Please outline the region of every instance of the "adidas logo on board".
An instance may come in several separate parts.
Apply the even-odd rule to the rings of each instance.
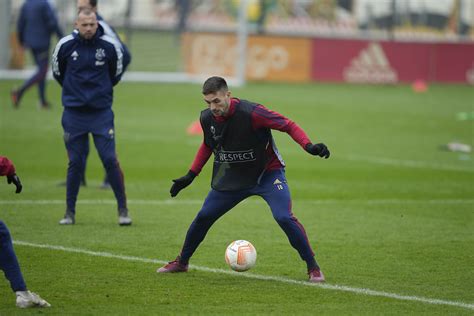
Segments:
[[[344,69],[344,78],[346,82],[363,83],[395,83],[399,80],[396,71],[391,67],[381,46],[379,43],[370,43],[365,49],[361,50],[357,56],[351,60],[351,65]]]

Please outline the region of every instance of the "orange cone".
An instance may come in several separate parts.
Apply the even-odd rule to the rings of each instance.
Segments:
[[[412,84],[412,90],[417,93],[427,92],[428,87],[427,83],[423,80],[421,79],[416,79]]]
[[[190,135],[202,135],[203,133],[203,131],[199,121],[194,121],[188,126],[187,130],[187,134]]]

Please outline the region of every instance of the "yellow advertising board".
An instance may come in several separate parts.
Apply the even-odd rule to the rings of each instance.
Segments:
[[[311,50],[311,40],[302,38],[262,36],[249,36],[247,47],[247,62],[246,67],[247,79],[252,80],[279,81],[291,81],[304,82],[310,80],[311,68],[310,60]],[[238,52],[237,39],[235,35],[227,34],[203,33],[186,33],[183,39],[183,55],[185,59],[185,66],[188,73],[199,75],[209,75],[236,76],[238,64]]]

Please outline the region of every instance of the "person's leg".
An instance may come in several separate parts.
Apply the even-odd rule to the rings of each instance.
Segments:
[[[90,151],[89,138],[89,134],[87,138],[87,143],[84,149],[84,168],[83,172],[81,176],[81,184],[82,186],[86,186],[86,177],[87,159]]]
[[[67,177],[66,184],[66,192],[67,200],[66,198],[67,211],[75,215],[75,208],[78,194],[81,183],[82,177],[84,173],[85,163],[85,158],[84,151],[87,147],[87,143],[88,135],[83,133],[82,135],[78,135],[65,142],[69,160]]]
[[[292,212],[292,205],[290,192],[283,170],[275,170],[264,175],[260,184],[255,193],[263,197],[270,207],[274,218],[287,236],[290,243],[298,252],[301,258],[306,262],[308,271],[320,268],[314,258],[314,253],[311,247],[304,228]]]
[[[11,236],[6,224],[2,221],[0,221],[0,269],[4,272],[5,276],[10,283],[12,289],[16,295],[16,305],[21,308],[38,307],[48,307],[51,305],[38,295],[28,290],[20,268],[19,263],[14,250]]]
[[[208,231],[215,221],[245,198],[249,196],[248,191],[230,192],[222,192],[211,190],[206,198],[202,207],[188,229],[180,255],[173,261],[158,269],[157,272],[162,273],[186,272],[188,268],[188,264],[189,260],[199,245],[204,239]]]
[[[86,155],[85,154],[88,149],[88,134],[86,130],[81,130],[81,125],[77,117],[64,111],[62,121],[64,132],[64,137],[65,145],[69,159],[66,183],[66,206],[67,206],[65,218],[70,217],[71,220],[65,221],[61,220],[60,224],[74,224],[75,210],[76,203],[82,176],[84,172]]]
[[[84,170],[81,176],[81,183],[80,181],[81,186],[87,186],[86,177],[87,160],[89,153],[89,137],[87,137],[87,143],[84,148],[85,152],[84,153]],[[67,185],[67,181],[66,181],[58,183],[58,186],[65,186]]]
[[[115,147],[115,140],[113,137],[100,135],[93,135],[95,145],[106,172],[107,177],[117,200],[118,208],[127,208],[126,194],[125,192],[124,175],[117,158]]]
[[[10,283],[11,288],[14,292],[27,290],[26,284],[22,275],[22,273],[14,250],[10,233],[6,225],[3,221],[0,221],[0,269],[4,272],[5,276]]]
[[[50,105],[46,98],[46,76],[48,69],[49,62],[48,57],[49,52],[47,51],[45,52],[37,55],[37,58],[36,63],[38,67],[38,71],[40,75],[38,81],[38,90],[40,101],[40,105],[42,108],[46,108],[50,107]]]
[[[115,143],[115,134],[113,118],[113,112],[111,111],[105,114],[103,113],[97,118],[100,125],[95,128],[93,134],[94,142],[100,158],[106,171],[107,176],[117,201],[119,216],[119,225],[130,225],[132,221],[128,215],[127,203],[125,190],[124,175],[117,158]]]
[[[40,50],[32,49],[31,52],[34,60],[37,67],[36,72],[26,81],[23,84],[18,90],[12,92],[12,99],[15,100],[13,105],[18,106],[23,95],[32,85],[38,84],[39,94],[40,98],[40,102],[42,106],[48,103],[45,98],[45,80],[48,69],[48,56],[49,52],[48,49],[42,49]]]
[[[189,260],[199,245],[204,239],[208,231],[214,222],[244,199],[249,196],[248,191],[228,192],[223,192],[211,190],[206,198],[202,207],[188,229],[184,243],[180,255],[180,263],[187,264]]]

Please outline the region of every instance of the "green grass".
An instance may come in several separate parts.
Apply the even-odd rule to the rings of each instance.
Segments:
[[[287,163],[287,175],[293,198],[293,211],[305,228],[330,285],[341,285],[403,295],[474,304],[474,215],[474,168],[472,154],[441,151],[439,146],[455,140],[474,146],[473,121],[456,121],[456,113],[473,111],[474,90],[469,86],[433,85],[425,94],[414,94],[408,86],[380,86],[316,84],[253,84],[233,90],[234,95],[259,102],[293,119],[316,141],[324,141],[331,150],[331,159],[323,160],[308,155],[285,134],[274,132],[276,142]],[[171,179],[182,176],[188,169],[202,138],[186,135],[186,129],[204,107],[199,85],[120,83],[115,93],[117,149],[125,176],[133,227],[118,227],[112,192],[98,189],[104,172],[92,147],[87,170],[88,187],[81,188],[75,227],[62,227],[57,224],[64,211],[65,188],[56,185],[65,179],[67,159],[62,141],[60,91],[57,83],[49,82],[48,93],[55,106],[52,111],[37,111],[36,91],[29,91],[18,111],[9,106],[8,90],[20,82],[0,81],[0,153],[12,159],[25,186],[23,194],[15,195],[11,186],[0,184],[0,218],[6,222],[16,240],[38,244],[44,244],[160,260],[171,260],[178,254],[187,229],[209,189],[210,162],[198,178],[172,202],[168,202]],[[98,315],[111,314],[387,314],[472,314],[472,309],[367,295],[275,281],[261,280],[191,269],[186,275],[159,275],[154,272],[160,264],[124,260],[19,245],[16,249],[29,287],[47,299],[54,307],[40,313],[62,315],[77,314]],[[196,266],[227,270],[223,254],[227,244],[236,239],[249,239],[258,250],[257,267],[246,273],[302,281],[306,280],[305,267],[273,219],[266,205],[258,198],[252,198],[227,214],[214,225],[190,263]],[[0,281],[0,315],[35,313],[40,311],[19,311],[14,306],[14,297],[6,282]]]
[[[181,58],[180,45],[176,34],[172,32],[159,31],[148,31],[134,30],[131,34],[128,44],[133,59],[129,70],[138,71],[150,71],[173,72],[179,71],[183,67],[180,62]]]

